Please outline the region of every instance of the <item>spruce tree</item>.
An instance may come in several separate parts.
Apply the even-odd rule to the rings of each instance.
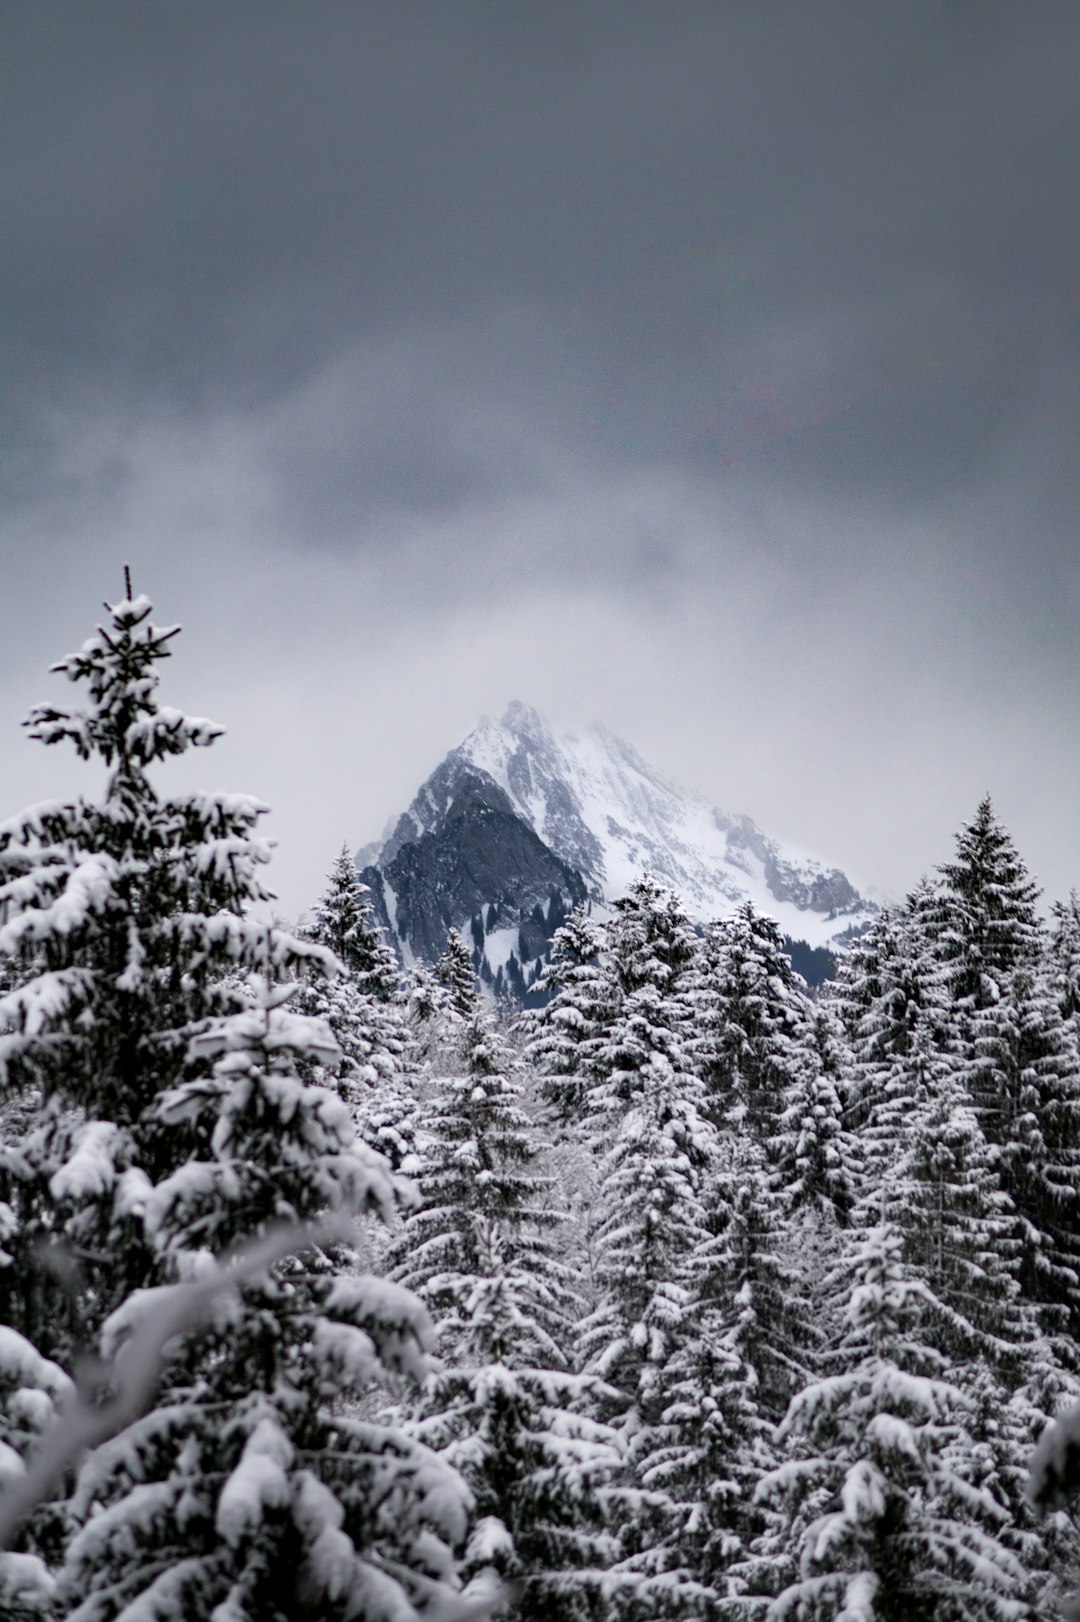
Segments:
[[[341,1051],[337,1070],[332,1078],[320,1072],[317,1078],[329,1080],[351,1104],[362,1138],[387,1156],[395,1170],[403,1168],[414,1146],[412,1124],[417,1105],[416,1056],[408,1027],[395,956],[379,935],[366,888],[361,882],[345,846],[331,869],[326,890],[314,910],[314,921],[306,932],[307,938],[333,951],[344,971],[330,981],[324,976],[307,977],[296,1001],[297,1010],[326,1020]]]
[[[155,628],[148,600],[127,597],[79,653],[55,668],[90,689],[85,711],[40,708],[31,718],[32,734],[49,743],[65,740],[109,770],[104,802],[39,806],[0,829],[0,949],[16,958],[16,984],[4,1003],[3,1081],[29,1102],[32,1118],[20,1143],[3,1151],[6,1319],[52,1358],[94,1345],[101,1325],[105,1355],[186,1278],[217,1276],[221,1255],[277,1224],[333,1213],[387,1215],[395,1196],[384,1164],[357,1144],[344,1102],[299,1074],[335,1052],[328,1028],[277,1011],[290,986],[265,985],[254,1000],[235,991],[236,970],[265,968],[270,977],[339,967],[329,950],[250,921],[247,907],[270,898],[256,875],[270,848],[253,833],[263,807],[245,795],[158,796],[149,778],[154,763],[217,737],[218,728],[157,704],[157,669],[176,631]],[[448,1542],[464,1522],[461,1484],[407,1438],[351,1420],[339,1408],[377,1383],[425,1373],[426,1319],[417,1301],[361,1277],[347,1245],[272,1267],[262,1282],[222,1296],[204,1335],[177,1348],[153,1410],[86,1458],[65,1512],[75,1532],[62,1560],[57,1615],[104,1622],[125,1615],[207,1615],[220,1622],[281,1616],[406,1618],[421,1599],[449,1588]],[[51,1242],[65,1285],[32,1266],[34,1255]]]
[[[60,1574],[61,1614],[73,1622],[111,1622],[127,1614],[205,1616],[217,1622],[408,1618],[439,1589],[448,1598],[453,1571],[450,1546],[463,1531],[467,1495],[456,1475],[399,1432],[361,1417],[357,1405],[381,1385],[427,1375],[428,1324],[416,1298],[360,1274],[348,1246],[329,1249],[316,1245],[219,1299],[204,1333],[189,1340],[166,1369],[153,1411],[92,1453],[81,1468],[69,1512],[77,1528]],[[357,1142],[347,1107],[333,1092],[302,1080],[300,1064],[314,1056],[332,1058],[334,1039],[324,1023],[285,1010],[291,986],[258,986],[255,1006],[214,1024],[192,1043],[204,1070],[160,1095],[152,1108],[160,1127],[184,1132],[190,1155],[143,1194],[144,1220],[164,1278],[198,1278],[239,1244],[280,1224],[303,1225],[333,1213],[390,1220],[397,1200],[384,1163]],[[108,1354],[171,1287],[166,1284],[137,1293],[105,1322],[103,1345]]]
[[[32,736],[48,744],[72,743],[80,757],[108,769],[104,799],[39,805],[0,827],[0,951],[13,961],[15,985],[0,1005],[0,1062],[7,1099],[25,1101],[31,1113],[18,1148],[0,1150],[0,1195],[14,1214],[9,1244],[15,1263],[0,1274],[0,1316],[62,1363],[76,1347],[89,1345],[101,1320],[131,1291],[154,1277],[156,1264],[142,1236],[137,1194],[187,1151],[182,1134],[164,1133],[152,1115],[154,1098],[184,1077],[191,1038],[242,1000],[225,983],[229,971],[259,966],[268,950],[264,930],[244,916],[251,904],[272,899],[257,877],[271,850],[254,832],[263,807],[249,796],[194,794],[161,798],[149,779],[154,764],[215,741],[221,729],[157,703],[158,670],[178,629],[153,626],[148,598],[116,603],[105,626],[53,670],[88,689],[85,710],[40,706],[27,723]],[[329,953],[278,934],[270,947],[274,959],[333,966]],[[39,1260],[50,1252],[73,1287],[61,1290]]]
[[[448,935],[446,948],[434,967],[434,978],[446,991],[450,1009],[460,1020],[467,1021],[472,1017],[477,1005],[478,994],[476,974],[471,957],[458,931],[452,928]]]
[[[1080,1326],[1080,1059],[1075,1030],[1064,1018],[1046,965],[1037,961],[1017,967],[1005,977],[998,1002],[976,1015],[968,1065],[976,1098],[995,1101],[984,1113],[988,1134],[995,1143],[1003,1182],[1023,1222],[1022,1279],[1026,1295],[1041,1305],[1045,1326],[1076,1333]]]
[[[1063,1017],[1076,1029],[1080,1021],[1080,898],[1074,888],[1066,902],[1055,902],[1052,908],[1053,925],[1050,946],[1050,966],[1053,984]]]
[[[328,874],[327,888],[313,910],[313,920],[306,932],[307,937],[330,949],[344,966],[358,988],[382,1002],[392,1002],[398,993],[398,965],[393,951],[382,936],[375,921],[369,888],[361,881],[347,844],[343,845]]]
[[[939,954],[946,966],[952,1000],[970,1013],[984,1009],[999,1001],[1003,981],[1012,970],[1039,957],[1042,947],[1042,934],[1035,908],[1039,893],[1008,833],[996,817],[988,795],[980,803],[972,823],[962,827],[957,837],[955,859],[939,868],[943,881],[937,933]]]
[[[880,1153],[870,1179],[863,1186],[863,1211],[874,1208],[903,1232],[905,1263],[912,1276],[924,1280],[953,1325],[954,1339],[943,1330],[941,1346],[956,1363],[977,1355],[998,1371],[1005,1388],[1017,1382],[1030,1327],[1020,1300],[1018,1227],[1012,1203],[1002,1186],[996,1158],[963,1086],[961,1069],[953,1059],[936,1051],[928,1025],[920,1026],[906,1063],[910,1086],[905,1091],[902,1119],[889,1121],[893,1157],[888,1165]]]
[[[708,1089],[710,1113],[715,1120],[753,1131],[762,1141],[773,1136],[789,1090],[797,1084],[805,1062],[802,1046],[807,1015],[806,987],[793,970],[776,923],[746,902],[732,917],[709,926],[687,985],[695,1016],[694,1058]]]
[[[786,1088],[776,1136],[769,1147],[776,1183],[784,1190],[791,1210],[814,1214],[829,1224],[845,1223],[853,1202],[856,1177],[853,1146],[845,1122],[845,1100],[850,1097],[850,1060],[839,1025],[825,1006],[808,1008],[800,1044],[802,1061]]]
[[[900,1234],[888,1224],[871,1232],[838,1274],[833,1287],[847,1295],[844,1326],[834,1350],[833,1373],[813,1382],[794,1397],[778,1436],[791,1447],[791,1457],[761,1481],[758,1497],[780,1509],[781,1524],[761,1541],[751,1572],[752,1590],[775,1595],[765,1613],[771,1621],[844,1622],[1007,1622],[1034,1615],[1027,1602],[1031,1591],[1024,1569],[1002,1540],[1009,1517],[980,1487],[972,1401],[950,1380],[947,1362],[934,1342],[934,1317],[939,1305],[928,1288],[907,1273]]]
[[[528,1046],[528,1060],[543,1075],[542,1093],[562,1122],[579,1122],[582,1113],[586,1086],[583,1063],[586,1046],[600,1034],[612,1011],[613,993],[601,962],[604,940],[602,928],[592,920],[583,902],[553,937],[550,961],[538,985],[548,996],[548,1001],[533,1016]]]
[[[620,1595],[625,1615],[687,1615],[708,1603],[709,1593],[688,1571],[681,1535],[691,1509],[658,1484],[671,1437],[665,1417],[679,1393],[673,1388],[674,1355],[684,1342],[684,1320],[690,1301],[687,1277],[692,1253],[707,1238],[700,1189],[715,1150],[715,1134],[701,1112],[705,1094],[687,1051],[688,1009],[681,987],[694,950],[689,927],[674,899],[647,880],[633,891],[612,929],[610,977],[622,991],[618,1010],[607,1029],[590,1042],[585,1125],[599,1168],[592,1240],[596,1306],[582,1326],[581,1351],[587,1367],[620,1393],[628,1450],[625,1484],[628,1503],[616,1573],[633,1585]]]
[[[586,1413],[596,1382],[569,1371],[565,1348],[577,1292],[555,1249],[559,1219],[508,1050],[479,1008],[466,1026],[461,1073],[440,1078],[433,1086],[415,1172],[421,1196],[388,1256],[390,1275],[418,1292],[436,1318],[441,1367],[410,1407],[412,1432],[460,1469],[473,1494],[474,1508],[462,1572],[479,1591],[489,1573],[517,1580],[522,1587],[512,1613],[523,1621],[595,1616],[611,1545],[603,1530],[602,1486],[619,1462],[614,1433]]]

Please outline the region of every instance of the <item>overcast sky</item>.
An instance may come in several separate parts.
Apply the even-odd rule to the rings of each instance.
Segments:
[[[1080,608],[1080,9],[1070,0],[850,0],[352,0],[24,4],[0,10],[2,539],[4,635],[0,642],[0,811],[93,788],[79,764],[26,739],[18,724],[30,705],[65,692],[46,667],[88,635],[128,561],[163,623],[182,622],[162,698],[225,723],[227,739],[162,782],[255,792],[272,805],[273,881],[289,916],[311,903],[342,840],[367,842],[479,717],[518,697],[565,724],[603,720],[673,778],[847,869],[857,881],[900,892],[952,851],[952,835],[987,789],[1051,898],[1080,883],[1080,761],[1076,630]]]

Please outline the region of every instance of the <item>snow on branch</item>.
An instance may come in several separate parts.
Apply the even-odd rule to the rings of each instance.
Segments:
[[[1044,1431],[1032,1457],[1026,1493],[1029,1501],[1037,1510],[1046,1511],[1066,1506],[1080,1494],[1080,1405],[1075,1405]]]
[[[21,1524],[83,1452],[119,1434],[145,1411],[152,1398],[170,1342],[201,1327],[212,1299],[256,1277],[292,1253],[352,1236],[348,1224],[339,1221],[277,1227],[230,1257],[210,1276],[181,1284],[137,1292],[121,1309],[131,1331],[103,1366],[95,1365],[91,1379],[78,1382],[69,1399],[61,1404],[58,1417],[30,1459],[25,1474],[7,1482],[0,1492],[0,1549],[6,1547]]]

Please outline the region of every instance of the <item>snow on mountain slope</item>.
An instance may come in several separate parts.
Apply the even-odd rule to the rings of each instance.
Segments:
[[[598,724],[578,733],[555,733],[532,707],[514,701],[499,721],[487,718],[436,768],[383,845],[365,847],[364,857],[384,871],[405,846],[442,828],[462,778],[478,772],[503,792],[509,805],[558,858],[581,874],[589,894],[599,903],[613,903],[645,870],[674,888],[693,917],[703,921],[728,914],[746,899],[776,919],[784,933],[815,946],[827,945],[848,929],[864,924],[876,910],[839,870],[781,845],[761,832],[749,818],[718,811],[702,797],[674,787],[629,745]]]

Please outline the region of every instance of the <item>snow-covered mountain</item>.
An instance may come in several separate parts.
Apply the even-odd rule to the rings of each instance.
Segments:
[[[813,947],[827,946],[864,925],[876,910],[840,871],[770,839],[747,817],[715,809],[703,797],[678,789],[605,727],[595,725],[579,733],[555,733],[530,706],[514,701],[499,722],[486,718],[439,765],[382,841],[365,847],[356,855],[382,918],[406,960],[438,956],[450,926],[459,928],[472,946],[484,979],[528,984],[540,967],[550,935],[577,901],[588,896],[599,909],[611,904],[646,870],[677,891],[691,917],[703,922],[729,913],[746,900],[775,917],[784,933]]]

